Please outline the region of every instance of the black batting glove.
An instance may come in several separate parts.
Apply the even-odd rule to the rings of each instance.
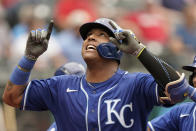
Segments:
[[[120,50],[126,53],[131,54],[135,56],[138,56],[140,53],[145,47],[144,45],[139,42],[136,38],[134,34],[131,30],[123,29],[118,29],[119,27],[115,24],[112,22],[110,22],[110,25],[117,31],[113,34],[115,34],[115,39],[114,37],[110,37],[110,41],[118,47],[119,49]]]
[[[53,26],[54,25],[53,20],[51,20],[47,30],[46,29],[42,29],[32,30],[29,35],[28,38],[25,51],[25,56],[29,59],[33,60],[37,60],[38,57],[46,51],[48,47],[48,43],[52,32]]]

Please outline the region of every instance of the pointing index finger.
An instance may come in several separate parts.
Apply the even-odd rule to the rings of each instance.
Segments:
[[[55,21],[51,20],[48,27],[47,32],[46,39],[49,40],[51,35],[54,23],[54,22]]]
[[[121,34],[119,33],[122,32],[122,28],[118,26],[115,22],[111,21],[109,21],[109,23],[114,30],[115,30],[114,35],[115,33],[115,38],[119,40],[121,40],[125,38],[126,37]]]
[[[109,21],[109,23],[114,30],[117,30],[117,27],[115,23],[111,21]]]

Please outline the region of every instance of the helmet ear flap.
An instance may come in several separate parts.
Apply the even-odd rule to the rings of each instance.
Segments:
[[[189,76],[189,83],[192,87],[193,85],[193,78],[194,74],[193,74]]]
[[[122,55],[122,51],[121,51],[116,47],[117,46],[112,43],[103,43],[101,44],[96,47],[98,52],[100,56],[104,58],[109,59],[117,60],[120,65],[120,60],[123,54]]]

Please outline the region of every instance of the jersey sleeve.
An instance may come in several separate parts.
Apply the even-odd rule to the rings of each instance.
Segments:
[[[178,116],[179,118],[181,109],[179,109],[179,106],[177,106],[171,109],[171,110],[160,116],[156,118],[151,121],[148,122],[148,126],[151,130],[152,131],[157,131],[162,130],[160,131],[165,131],[172,130],[170,131],[178,130],[179,121]]]
[[[30,110],[39,111],[51,109],[56,109],[51,107],[55,107],[57,104],[57,100],[60,89],[59,87],[59,83],[61,83],[62,79],[61,75],[56,77],[48,78],[49,79],[37,80],[33,80],[30,82],[25,90],[21,105],[21,109],[24,110]]]
[[[147,104],[145,105],[147,109],[153,109],[151,108],[155,105],[160,105],[158,93],[158,85],[155,81],[153,77],[149,74],[142,73],[138,73],[136,77],[135,84],[136,82],[136,87],[135,89],[137,94],[138,94],[137,96],[141,99],[142,96],[144,98],[142,98],[144,102],[143,103]]]

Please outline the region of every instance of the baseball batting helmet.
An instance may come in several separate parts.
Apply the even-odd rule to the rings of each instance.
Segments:
[[[185,70],[193,72],[191,73],[193,74],[189,76],[189,84],[193,86],[193,77],[196,73],[194,70],[196,69],[196,56],[195,56],[192,64],[188,65],[189,66],[185,66],[181,67]]]
[[[191,64],[187,66],[185,66],[181,67],[185,70],[193,72],[194,70],[195,68],[196,70],[196,56],[195,56],[192,64]]]
[[[110,36],[115,37],[115,34],[114,34],[117,30],[112,27],[109,22],[112,22],[116,24],[117,25],[115,22],[110,19],[104,18],[100,18],[98,19],[93,22],[86,23],[81,26],[79,32],[80,30],[80,34],[84,41],[87,37],[87,35],[89,31],[95,28],[103,29],[103,30],[107,32]],[[96,47],[99,54],[101,56],[104,58],[117,60],[119,63],[122,56],[122,53],[114,44],[110,43],[103,43]],[[118,27],[120,28],[119,25]]]
[[[58,68],[54,74],[55,76],[64,75],[70,75],[74,74],[75,75],[80,75],[78,76],[85,74],[85,69],[83,65],[75,62],[71,62],[67,63],[62,66]]]

